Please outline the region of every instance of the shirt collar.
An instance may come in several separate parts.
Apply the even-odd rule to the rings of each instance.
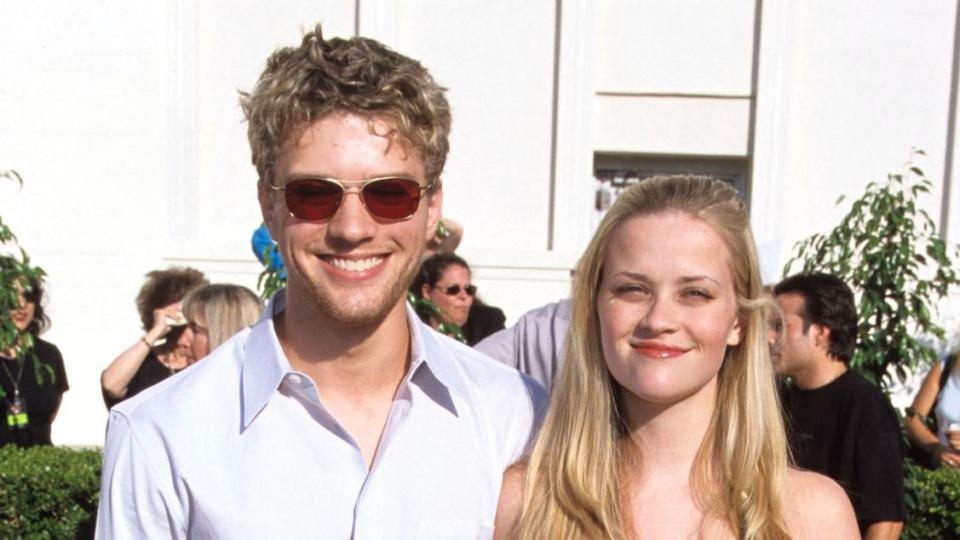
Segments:
[[[411,339],[411,366],[406,381],[417,382],[418,372],[423,369],[428,369],[439,382],[462,399],[466,399],[468,395],[463,374],[454,360],[455,351],[451,345],[442,341],[446,339],[422,322],[411,305],[407,302],[406,307]],[[448,399],[434,394],[427,385],[420,385],[424,392],[443,406]]]
[[[242,365],[241,383],[242,401],[242,428],[246,429],[253,420],[266,405],[273,393],[279,386],[287,374],[293,371],[279,343],[273,321],[273,316],[285,309],[285,299],[286,289],[281,289],[271,298],[258,321],[252,327],[247,343]]]
[[[246,429],[266,405],[285,377],[293,371],[279,343],[273,321],[274,315],[285,310],[286,289],[282,289],[271,298],[259,320],[252,327],[247,343],[242,368],[241,382],[242,402],[242,429]],[[465,400],[468,395],[463,374],[453,360],[454,351],[450,344],[443,343],[440,335],[423,323],[408,302],[406,310],[411,339],[411,366],[402,384],[417,384],[427,396],[456,415],[448,390]],[[431,374],[444,388],[439,388],[429,383]]]

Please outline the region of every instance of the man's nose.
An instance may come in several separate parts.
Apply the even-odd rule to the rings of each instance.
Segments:
[[[359,243],[372,237],[377,225],[366,209],[364,205],[359,191],[347,190],[343,195],[340,206],[328,224],[328,234],[335,239],[352,244]]]

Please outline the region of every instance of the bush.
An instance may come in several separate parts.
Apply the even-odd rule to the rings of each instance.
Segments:
[[[55,447],[40,447],[19,449],[12,445],[0,447],[0,538],[92,538],[99,496],[99,486],[101,467],[101,452],[97,450],[77,450]]]
[[[932,470],[907,462],[905,468],[905,484],[907,515],[903,532],[901,538],[905,540],[950,539],[960,539],[960,470],[947,468]]]

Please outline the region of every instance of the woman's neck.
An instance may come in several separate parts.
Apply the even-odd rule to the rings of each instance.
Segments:
[[[716,380],[714,379],[693,395],[674,403],[667,404],[644,402],[632,394],[624,396],[621,402],[625,410],[629,435],[627,439],[632,450],[643,464],[645,472],[668,471],[689,473],[713,418],[716,401]]]
[[[715,410],[717,388],[715,378],[693,395],[669,404],[642,402],[634,396],[621,400],[629,430],[625,443],[626,463],[622,477],[624,514],[629,529],[647,538],[733,538],[728,526],[707,512],[702,497],[710,495],[697,492],[698,484],[694,482],[697,457],[711,424]]]

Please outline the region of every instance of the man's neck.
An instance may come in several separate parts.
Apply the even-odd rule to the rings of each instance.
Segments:
[[[391,396],[408,368],[410,352],[410,331],[404,301],[400,301],[382,320],[366,325],[346,325],[327,316],[313,306],[302,304],[303,300],[297,298],[291,303],[288,296],[287,309],[273,317],[280,344],[293,369],[305,373],[313,379],[322,397],[333,393],[345,398],[345,393],[368,396],[385,393]]]
[[[409,367],[411,337],[404,298],[400,299],[384,318],[369,325],[346,325],[332,319],[316,306],[303,303],[303,298],[295,298],[292,304],[288,296],[287,309],[273,318],[278,338],[292,368],[308,375],[315,383],[320,399],[327,410],[355,441],[368,468],[372,466],[397,390]]]
[[[803,390],[811,390],[823,387],[835,380],[845,373],[848,369],[847,365],[841,360],[829,355],[825,355],[820,358],[807,369],[793,376],[794,384],[799,388]]]

